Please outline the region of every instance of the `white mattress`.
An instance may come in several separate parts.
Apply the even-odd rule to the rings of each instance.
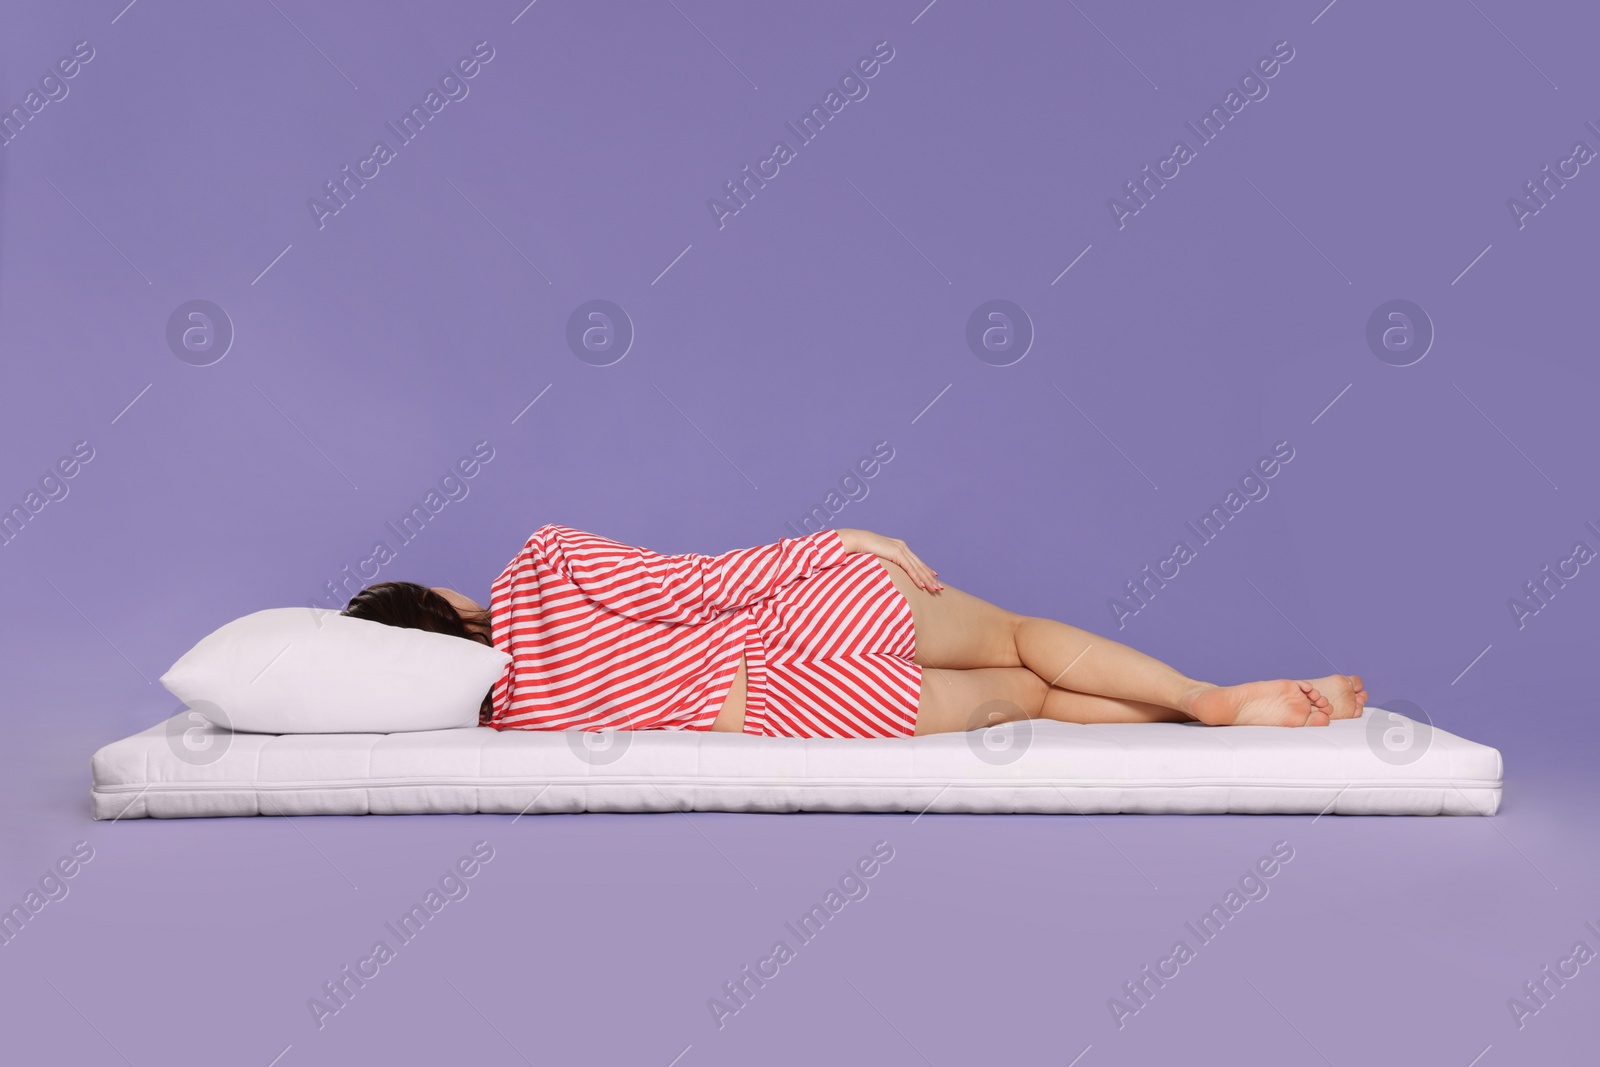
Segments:
[[[1196,724],[1077,725],[1045,721],[994,728],[995,732],[887,740],[806,740],[708,732],[648,731],[607,735],[613,747],[596,752],[577,744],[584,735],[480,728],[389,734],[219,734],[184,738],[183,714],[100,749],[92,758],[95,819],[324,814],[527,813],[702,811],[788,812],[827,811],[1016,813],[1171,813],[1494,814],[1500,800],[1502,763],[1498,750],[1420,725],[1413,749],[1398,756],[1384,751],[1379,728],[1394,725],[1385,712],[1368,707],[1365,716],[1318,728],[1208,727]]]

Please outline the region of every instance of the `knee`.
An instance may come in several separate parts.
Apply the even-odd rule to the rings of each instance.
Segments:
[[[1021,683],[1018,700],[1029,718],[1037,718],[1043,716],[1045,703],[1051,686],[1048,681],[1026,668],[1021,668]]]
[[[1050,687],[1043,679],[1025,667],[1012,667],[957,673],[981,676],[973,680],[978,684],[969,692],[972,703],[964,705],[965,724],[961,728],[969,730],[1042,717]]]
[[[1036,624],[1041,621],[1035,617],[1009,612],[1007,621],[1009,626],[1008,635],[1010,643],[1012,665],[1026,666],[1027,662],[1026,648],[1029,642],[1029,637],[1036,629]]]

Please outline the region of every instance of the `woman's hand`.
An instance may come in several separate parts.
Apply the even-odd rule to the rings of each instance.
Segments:
[[[936,593],[944,588],[937,580],[937,572],[932,570],[911,551],[903,540],[890,538],[869,531],[841,528],[836,530],[846,551],[852,553],[869,553],[895,564],[902,568],[917,586],[931,593]]]

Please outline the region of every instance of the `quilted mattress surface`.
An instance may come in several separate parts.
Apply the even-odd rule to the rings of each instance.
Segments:
[[[969,733],[889,740],[806,740],[708,732],[656,731],[598,733],[466,729],[386,734],[256,734],[223,732],[180,715],[98,750],[92,760],[95,819],[321,814],[526,813],[718,811],[774,812],[1167,813],[1494,814],[1500,800],[1502,763],[1498,750],[1374,707],[1362,716],[1320,728],[1208,727],[1196,724],[1075,725],[1042,720]]]

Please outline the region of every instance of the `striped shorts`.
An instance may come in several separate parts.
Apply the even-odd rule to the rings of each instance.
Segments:
[[[911,606],[874,555],[855,552],[843,562],[788,585],[754,607],[745,647],[747,679],[745,733],[808,738],[905,737],[914,733],[923,671],[914,661],[915,633]]]

